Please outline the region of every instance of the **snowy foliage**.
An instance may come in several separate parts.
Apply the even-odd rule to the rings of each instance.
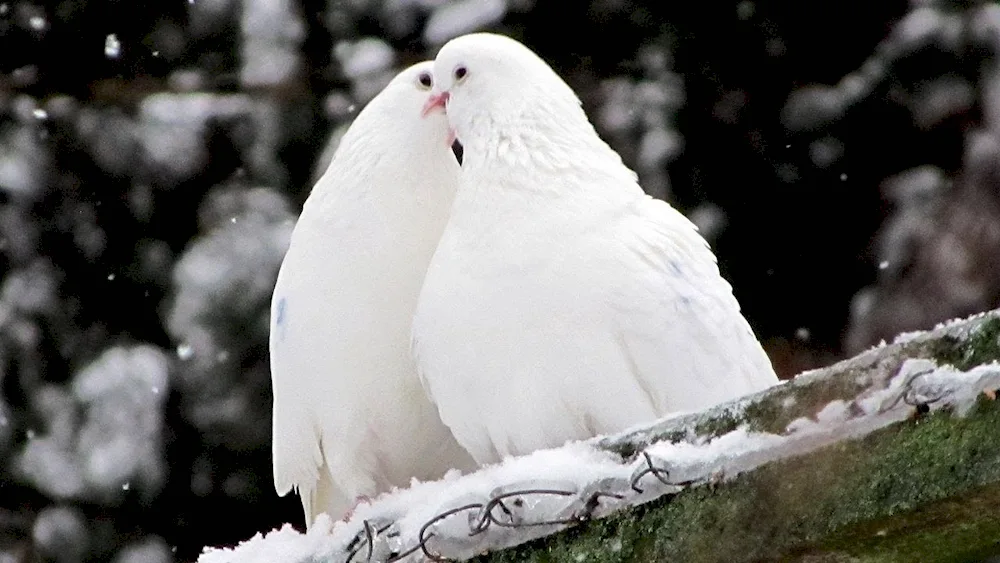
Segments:
[[[171,363],[165,351],[146,345],[129,348],[115,347],[108,350],[74,376],[68,388],[52,385],[43,387],[34,397],[34,409],[43,419],[44,431],[29,429],[28,439],[16,463],[21,477],[52,498],[59,500],[81,500],[112,505],[119,504],[132,489],[149,499],[160,491],[166,475],[162,449],[163,423],[163,405],[169,390],[168,374]]]
[[[195,240],[178,261],[174,271],[172,304],[166,317],[166,328],[178,345],[178,355],[183,364],[177,383],[186,392],[184,401],[189,420],[202,431],[206,441],[244,448],[265,446],[269,437],[267,425],[246,425],[245,420],[269,420],[270,405],[261,395],[261,391],[268,388],[270,378],[265,356],[256,343],[266,341],[271,291],[294,224],[294,217],[285,199],[271,190],[225,187],[210,193],[199,214],[203,236]]]
[[[0,356],[0,561],[29,560],[130,562],[192,560],[204,545],[229,545],[302,516],[296,499],[274,497],[270,473],[270,391],[266,353],[266,309],[271,284],[297,211],[345,125],[399,67],[428,57],[451,35],[486,28],[514,35],[533,47],[575,88],[599,131],[638,173],[648,192],[671,200],[701,227],[779,372],[787,375],[936,322],[1000,304],[1000,270],[988,267],[1000,251],[1000,65],[1000,6],[928,0],[908,3],[806,3],[799,9],[746,1],[722,10],[686,3],[382,0],[303,2],[288,0],[199,0],[159,3],[0,1]]]

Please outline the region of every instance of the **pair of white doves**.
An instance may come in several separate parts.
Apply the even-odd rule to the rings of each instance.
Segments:
[[[358,501],[419,480],[434,480],[453,468],[465,471],[512,456],[616,431],[675,412],[696,410],[770,386],[778,381],[707,244],[690,221],[669,205],[646,195],[617,153],[598,137],[571,88],[541,59],[521,43],[503,36],[479,33],[447,42],[434,60],[406,68],[358,114],[303,208],[279,273],[272,303],[270,350],[273,388],[273,466],[276,491],[282,495],[297,487],[308,525],[323,511],[335,518],[351,512]],[[461,166],[450,149],[455,135],[465,149]]]

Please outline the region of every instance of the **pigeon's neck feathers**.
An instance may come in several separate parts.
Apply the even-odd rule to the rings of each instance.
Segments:
[[[624,164],[618,154],[601,139],[586,116],[575,95],[553,95],[549,93],[535,93],[532,101],[515,105],[506,104],[497,111],[482,110],[471,117],[467,135],[459,137],[465,146],[463,168],[467,176],[484,175],[502,180],[507,189],[523,189],[544,192],[555,190],[576,198],[581,190],[620,190],[624,186],[629,190],[640,191],[635,173]]]

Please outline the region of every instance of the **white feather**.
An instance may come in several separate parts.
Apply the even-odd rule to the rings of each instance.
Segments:
[[[644,194],[633,173],[597,135],[572,91],[546,64],[523,45],[502,36],[475,33],[446,43],[435,60],[436,88],[449,92],[448,118],[464,147],[463,169],[451,218],[430,266],[418,304],[413,327],[414,347],[423,383],[459,442],[482,464],[579,439],[612,432],[677,411],[698,409],[769,386],[778,382],[769,361],[742,315],[728,283],[721,277],[713,254],[692,223],[667,204]]]
[[[475,464],[443,424],[420,384],[409,346],[412,315],[426,269],[445,224],[460,170],[447,142],[448,126],[441,112],[421,118],[421,109],[428,92],[418,81],[419,73],[430,73],[430,63],[421,63],[402,72],[360,112],[340,143],[327,170],[312,191],[297,222],[273,293],[270,346],[273,390],[273,462],[275,490],[282,495],[297,487],[308,525],[323,511],[338,519],[360,495],[371,497],[397,486],[408,486],[413,478],[424,480],[439,478],[450,468],[471,469]]]

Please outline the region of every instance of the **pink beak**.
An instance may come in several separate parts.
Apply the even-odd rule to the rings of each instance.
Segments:
[[[444,110],[450,94],[446,91],[436,94],[431,94],[427,101],[424,105],[422,111],[422,116],[425,117],[436,108],[440,108]]]

